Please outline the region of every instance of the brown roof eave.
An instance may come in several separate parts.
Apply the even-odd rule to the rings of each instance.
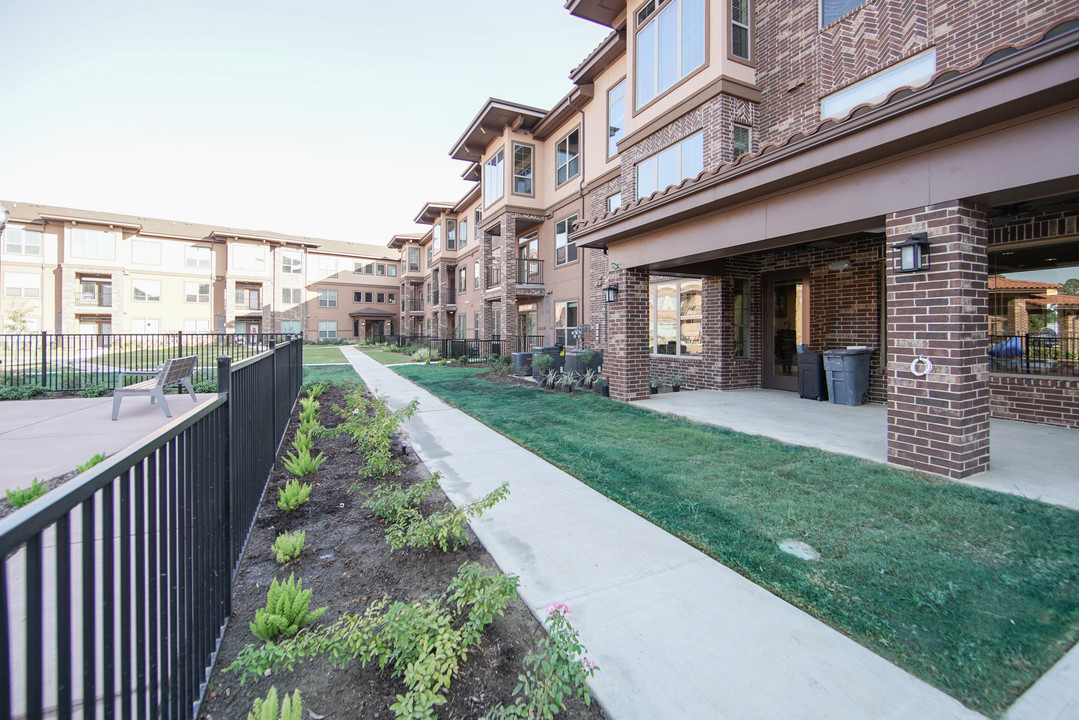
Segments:
[[[94,225],[102,225],[112,227],[117,227],[137,231],[141,231],[143,226],[137,223],[132,223],[111,219],[102,219],[78,216],[68,216],[43,213],[39,215],[43,220],[63,223],[70,222],[75,224],[80,223]]]
[[[602,43],[571,72],[569,78],[577,85],[592,83],[599,74],[626,53],[626,43],[624,31],[615,30]]]
[[[547,114],[545,110],[490,97],[449,152],[450,156],[455,159],[476,162],[480,160],[486,145],[494,135],[498,134],[505,125],[512,123],[512,117],[520,117],[522,126],[528,129],[537,123]]]
[[[594,97],[594,85],[588,84],[576,87],[562,99],[532,131],[533,137],[537,140],[544,140],[549,137],[579,112]]]
[[[625,8],[625,3],[617,0],[566,0],[564,7],[573,15],[608,27],[614,27],[617,19]]]

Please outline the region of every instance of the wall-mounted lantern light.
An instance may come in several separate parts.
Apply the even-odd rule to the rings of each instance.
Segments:
[[[903,272],[915,272],[929,269],[929,243],[927,233],[917,233],[909,236],[907,240],[898,243],[894,246],[898,254],[898,271]]]
[[[605,299],[607,303],[612,303],[617,301],[619,290],[618,284],[613,284],[604,288]]]

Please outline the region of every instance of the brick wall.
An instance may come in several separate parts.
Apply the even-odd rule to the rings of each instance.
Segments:
[[[1006,375],[992,375],[989,381],[991,414],[994,418],[1073,428],[1079,428],[1079,379],[1049,378],[1040,378]]]
[[[649,280],[647,271],[633,268],[620,270],[610,273],[609,280],[619,285],[618,301],[608,304],[611,329],[610,340],[604,355],[604,374],[608,377],[611,397],[623,401],[647,398],[650,368],[648,346],[648,286]]]

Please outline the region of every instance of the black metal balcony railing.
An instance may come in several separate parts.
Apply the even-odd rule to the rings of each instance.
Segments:
[[[501,269],[500,265],[495,265],[487,267],[486,278],[486,283],[485,288],[490,289],[501,286],[502,282],[501,277]]]
[[[408,303],[408,310],[411,312],[422,312],[424,309],[424,302],[422,298],[412,298]]]
[[[517,274],[517,280],[518,284],[543,284],[542,271],[543,260],[527,258],[520,258],[518,261]]]
[[[1020,334],[989,334],[989,345],[990,368],[992,372],[1047,375],[1079,376],[1079,334],[1058,334],[1048,331]]]
[[[446,299],[447,304],[456,304],[456,300],[457,294],[455,288],[451,287],[448,291]]]
[[[432,304],[436,306],[440,304],[440,299],[439,290],[435,287],[432,292]]]

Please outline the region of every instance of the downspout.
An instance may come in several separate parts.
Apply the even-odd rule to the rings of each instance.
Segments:
[[[585,219],[585,199],[583,189],[585,182],[585,118],[583,106],[575,104],[582,95],[578,92],[577,96],[570,99],[570,105],[578,110],[580,117],[580,170],[578,192],[580,204],[579,219]],[[578,324],[581,325],[581,318],[586,300],[586,290],[584,248],[578,248],[580,274],[581,278],[581,288]],[[582,349],[584,344],[582,339]]]

